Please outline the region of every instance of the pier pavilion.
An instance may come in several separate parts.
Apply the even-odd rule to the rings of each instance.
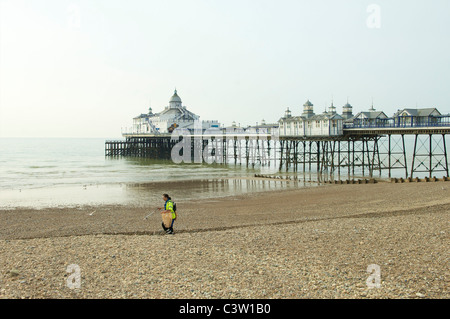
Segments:
[[[142,136],[149,135],[167,134],[172,132],[176,128],[181,128],[194,129],[194,123],[200,119],[201,117],[188,110],[186,106],[182,105],[182,101],[175,89],[173,96],[169,99],[169,105],[164,108],[164,110],[158,113],[154,113],[151,107],[148,113],[139,115],[133,119],[133,127],[122,134],[125,136],[129,136],[138,135]],[[221,127],[219,121],[201,121],[202,129],[215,128]]]

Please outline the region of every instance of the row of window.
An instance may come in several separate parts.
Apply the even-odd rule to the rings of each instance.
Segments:
[[[302,128],[302,122],[297,122],[295,123],[294,124],[294,129],[295,127],[299,128]],[[321,127],[321,121],[315,121],[315,127],[317,128]],[[332,121],[332,127],[337,127],[337,123],[336,121]],[[324,127],[328,127],[328,121],[322,121],[324,122],[323,125]],[[287,129],[289,129],[291,128],[291,124],[289,123],[287,123],[286,126]],[[308,122],[307,125],[308,128],[311,128],[312,125],[311,122]]]

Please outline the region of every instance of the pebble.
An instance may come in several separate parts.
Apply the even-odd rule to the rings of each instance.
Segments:
[[[16,269],[11,269],[13,270],[9,270],[11,271],[9,272],[12,277],[16,277],[20,275],[20,272]]]

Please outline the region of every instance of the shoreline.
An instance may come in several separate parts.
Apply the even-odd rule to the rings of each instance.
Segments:
[[[24,189],[6,189],[0,190],[2,197],[2,203],[0,207],[0,211],[15,209],[32,209],[43,210],[53,208],[73,208],[87,206],[99,206],[106,205],[129,206],[134,202],[141,203],[159,199],[159,194],[175,192],[180,197],[195,200],[197,196],[196,191],[211,199],[237,196],[242,191],[250,193],[281,191],[293,188],[316,187],[319,183],[315,181],[296,181],[285,179],[264,179],[253,177],[241,176],[235,177],[187,179],[171,181],[156,181],[133,183],[119,182],[115,183],[55,185],[56,186]],[[215,187],[222,183],[223,187]],[[145,195],[150,195],[146,200]],[[157,197],[153,196],[156,191]]]
[[[320,184],[309,187],[275,189],[215,197],[188,199],[171,195],[178,208],[177,230],[188,231],[195,229],[225,228],[240,225],[261,225],[265,224],[302,221],[312,218],[324,218],[363,215],[372,213],[404,211],[410,209],[421,209],[426,207],[450,204],[450,196],[441,196],[450,194],[450,184],[444,183],[408,183],[400,184],[382,182],[374,184]],[[135,233],[148,234],[153,232],[158,233],[160,228],[158,215],[155,213],[149,220],[143,221],[144,217],[163,204],[161,198],[162,192],[158,192],[155,200],[125,204],[102,204],[36,208],[28,207],[0,208],[0,239],[31,238],[35,235],[49,237],[61,235],[65,237],[75,235]],[[190,186],[198,181],[183,181],[177,186]],[[207,220],[212,216],[214,221]],[[283,183],[293,183],[291,180]]]

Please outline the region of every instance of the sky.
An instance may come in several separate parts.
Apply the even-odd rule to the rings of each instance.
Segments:
[[[120,138],[122,129],[132,126],[132,118],[151,109],[155,112],[163,111],[176,87],[184,105],[203,120],[218,120],[227,126],[233,121],[242,125],[278,121],[288,106],[294,115],[300,115],[306,99],[313,101],[315,113],[322,113],[333,101],[339,113],[347,100],[354,106],[354,114],[368,109],[371,105],[390,116],[399,108],[435,107],[443,113],[450,113],[450,1],[388,0],[163,0],[0,0],[0,137],[85,137]]]

